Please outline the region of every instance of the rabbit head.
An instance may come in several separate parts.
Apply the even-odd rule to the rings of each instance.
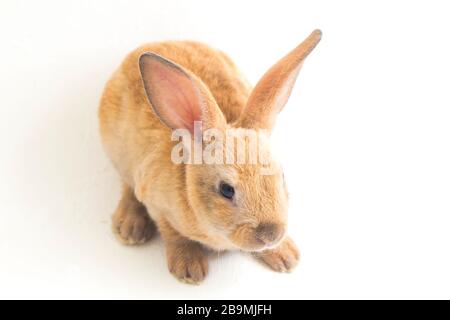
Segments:
[[[188,70],[154,53],[144,53],[139,60],[141,73],[147,97],[154,112],[165,126],[173,130],[181,129],[190,134],[187,145],[189,161],[180,165],[185,171],[186,180],[185,197],[199,220],[210,234],[220,235],[225,247],[232,247],[247,251],[260,251],[277,245],[285,236],[287,225],[288,195],[281,167],[271,155],[268,141],[278,113],[282,110],[288,99],[304,60],[320,40],[321,32],[317,29],[304,41],[267,71],[254,88],[239,119],[233,123],[228,123],[211,93],[203,82]],[[219,134],[214,137],[214,161],[194,161],[196,144],[202,146],[201,158],[205,155],[208,148],[204,138],[209,129]],[[249,161],[250,155],[255,153],[255,138],[258,157],[264,155],[264,161]],[[244,161],[238,161],[238,148],[244,155]],[[196,131],[196,124],[201,124],[200,137]],[[227,139],[219,141],[219,135]],[[226,141],[234,143],[217,143]]]

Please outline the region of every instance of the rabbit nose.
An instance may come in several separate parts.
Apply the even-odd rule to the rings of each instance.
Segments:
[[[283,237],[284,233],[284,226],[279,224],[273,223],[261,223],[256,229],[256,238],[262,241],[266,245],[275,243],[277,242]]]

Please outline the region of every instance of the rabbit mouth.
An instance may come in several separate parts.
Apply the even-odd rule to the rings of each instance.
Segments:
[[[252,252],[256,253],[263,252],[265,251],[274,249],[278,247],[281,243],[285,237],[284,235],[282,238],[275,243],[267,245],[265,245],[261,248],[260,249],[252,250]]]
[[[275,248],[282,242],[285,237],[285,225],[267,224],[261,224],[256,227],[249,224],[239,226],[231,235],[230,239],[236,247],[243,251],[250,252],[259,252]]]

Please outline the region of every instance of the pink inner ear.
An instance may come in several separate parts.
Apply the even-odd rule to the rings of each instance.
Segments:
[[[184,128],[192,132],[194,128],[194,121],[201,121],[201,103],[198,90],[193,81],[184,72],[168,62],[149,56],[144,58],[143,73],[143,77],[149,99],[156,113],[167,126],[173,129]]]

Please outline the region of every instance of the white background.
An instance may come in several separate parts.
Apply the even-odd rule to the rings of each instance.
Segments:
[[[1,0],[0,5],[0,171],[0,298],[7,298],[308,298],[450,298],[450,76],[449,9],[446,1],[180,1],[171,0],[119,1],[33,1]],[[253,83],[279,58],[300,42],[315,28],[323,29],[323,40],[306,62],[288,104],[279,118],[273,140],[275,151],[283,163],[291,196],[290,231],[302,251],[302,262],[292,274],[276,274],[242,253],[223,253],[212,259],[208,278],[200,287],[178,283],[167,271],[161,239],[157,239],[141,247],[126,247],[119,244],[110,231],[110,217],[119,199],[119,179],[102,150],[98,134],[96,109],[105,82],[127,53],[142,43],[170,39],[193,39],[206,42],[227,52]]]

